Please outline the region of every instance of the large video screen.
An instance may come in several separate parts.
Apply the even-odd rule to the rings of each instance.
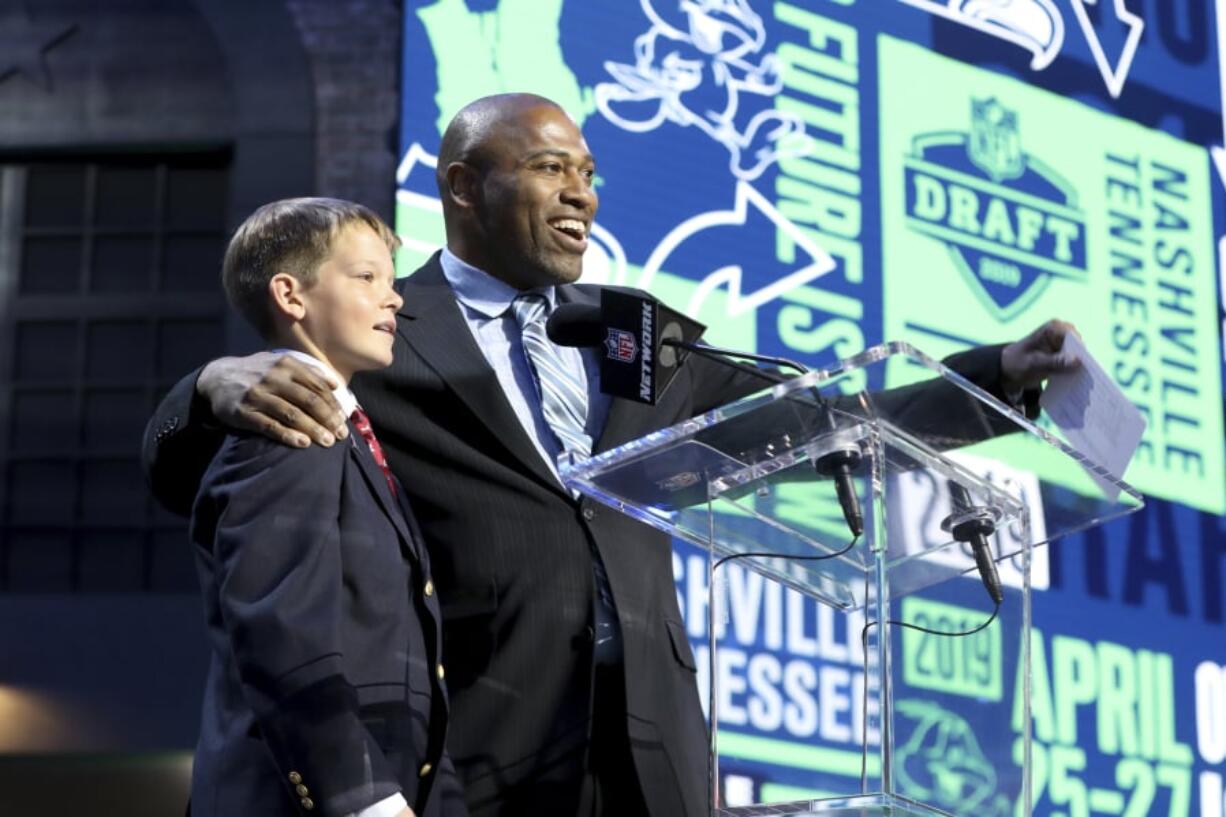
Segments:
[[[936,358],[976,344],[1013,341],[1054,316],[1075,322],[1090,350],[1146,419],[1146,432],[1126,478],[1148,497],[1145,511],[1035,551],[1034,811],[1036,815],[1226,815],[1226,439],[1223,434],[1223,303],[1219,261],[1225,178],[1220,41],[1226,27],[1210,0],[411,0],[405,3],[397,228],[404,241],[398,271],[407,275],[445,241],[433,170],[442,129],[460,106],[489,93],[527,90],[554,99],[579,123],[597,161],[600,210],[584,266],[584,281],[642,287],[706,324],[711,343],[826,365],[884,341],[905,340]],[[727,803],[775,801],[858,790],[860,778],[862,656],[854,627],[831,610],[734,569],[729,574],[721,653],[722,787]],[[1000,761],[959,723],[958,700],[985,694],[951,672],[938,707],[909,725],[945,741],[937,754],[919,738],[899,744],[930,768],[913,782],[923,799],[965,814],[1012,815],[1014,804],[975,769]],[[706,649],[706,557],[678,542],[673,565],[687,628],[699,655]],[[999,664],[989,674],[1003,722],[1010,722],[1018,690]],[[901,368],[889,370],[875,387],[904,384],[917,373]]]

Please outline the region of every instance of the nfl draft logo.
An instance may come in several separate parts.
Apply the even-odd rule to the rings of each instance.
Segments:
[[[610,328],[608,332],[605,343],[608,358],[623,363],[631,363],[635,360],[637,352],[636,340],[632,333],[622,330]]]
[[[1026,168],[1021,146],[1016,114],[1000,106],[993,99],[985,101],[972,100],[972,128],[968,153],[970,160],[998,184],[1021,177]]]
[[[904,161],[907,228],[944,242],[953,261],[986,309],[1004,322],[1024,311],[1055,277],[1083,282],[1087,274],[1086,222],[1072,185],[1038,158],[1024,152],[1017,114],[992,97],[972,100],[970,130],[966,134],[948,130],[918,135],[912,139],[912,151]]]

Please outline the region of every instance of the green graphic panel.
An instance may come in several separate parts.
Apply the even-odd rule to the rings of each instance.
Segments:
[[[464,0],[442,0],[416,12],[426,31],[432,46],[437,70],[439,116],[437,123],[440,136],[446,125],[461,107],[479,97],[496,93],[530,91],[554,100],[582,125],[583,118],[595,109],[589,89],[583,90],[564,59],[558,33],[563,0],[502,0],[492,11],[474,12]]]
[[[825,774],[859,778],[863,770],[870,777],[880,776],[880,757],[874,752],[866,756],[860,751],[834,749],[800,742],[774,739],[730,731],[720,731],[718,746],[721,757],[733,758],[771,764]]]
[[[909,341],[937,358],[971,345],[1020,338],[1050,318],[1073,320],[1089,348],[1147,420],[1147,430],[1126,478],[1144,492],[1216,513],[1226,512],[1221,392],[1208,159],[1203,149],[1005,77],[961,64],[884,35],[879,40],[881,149],[883,268],[883,337]],[[891,386],[912,381],[920,372],[897,367],[890,372]],[[1058,479],[1054,464],[1039,461],[1038,472],[1047,479]],[[1075,475],[1065,480],[1068,488],[1091,490]],[[917,93],[920,88],[941,87],[941,94]]]
[[[437,200],[431,202],[422,197],[402,192],[398,198],[395,213],[395,229],[402,243],[395,256],[397,277],[402,277],[412,273],[437,250],[445,244],[445,233],[441,208]]]
[[[836,792],[764,782],[761,786],[760,795],[761,802],[772,803],[784,803],[810,799],[818,799],[831,798],[842,795]]]
[[[904,628],[902,634],[904,683],[914,688],[929,689],[984,701],[1001,701],[1003,689],[1003,665],[1001,628],[999,622],[970,636],[951,638]],[[983,610],[970,609],[914,597],[906,597],[902,603],[903,621],[940,632],[964,632],[973,628],[983,620]]]

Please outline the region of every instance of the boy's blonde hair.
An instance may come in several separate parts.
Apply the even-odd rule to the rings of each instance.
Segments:
[[[277,274],[287,273],[308,286],[314,283],[319,266],[330,252],[332,243],[339,231],[349,225],[364,224],[373,230],[393,253],[400,245],[399,239],[378,215],[360,204],[332,198],[313,197],[280,200],[261,206],[238,227],[226,250],[222,271],[222,283],[229,302],[267,340],[274,330],[268,290],[269,281]]]

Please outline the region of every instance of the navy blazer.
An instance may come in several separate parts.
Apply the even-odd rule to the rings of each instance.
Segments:
[[[356,430],[346,444],[293,450],[255,435],[228,435],[205,473],[193,509],[191,532],[203,593],[212,654],[193,775],[191,812],[198,817],[245,815],[346,815],[400,791],[419,817],[464,814],[459,791],[444,745],[448,706],[442,680],[440,616],[426,552],[403,493],[395,497]]]

